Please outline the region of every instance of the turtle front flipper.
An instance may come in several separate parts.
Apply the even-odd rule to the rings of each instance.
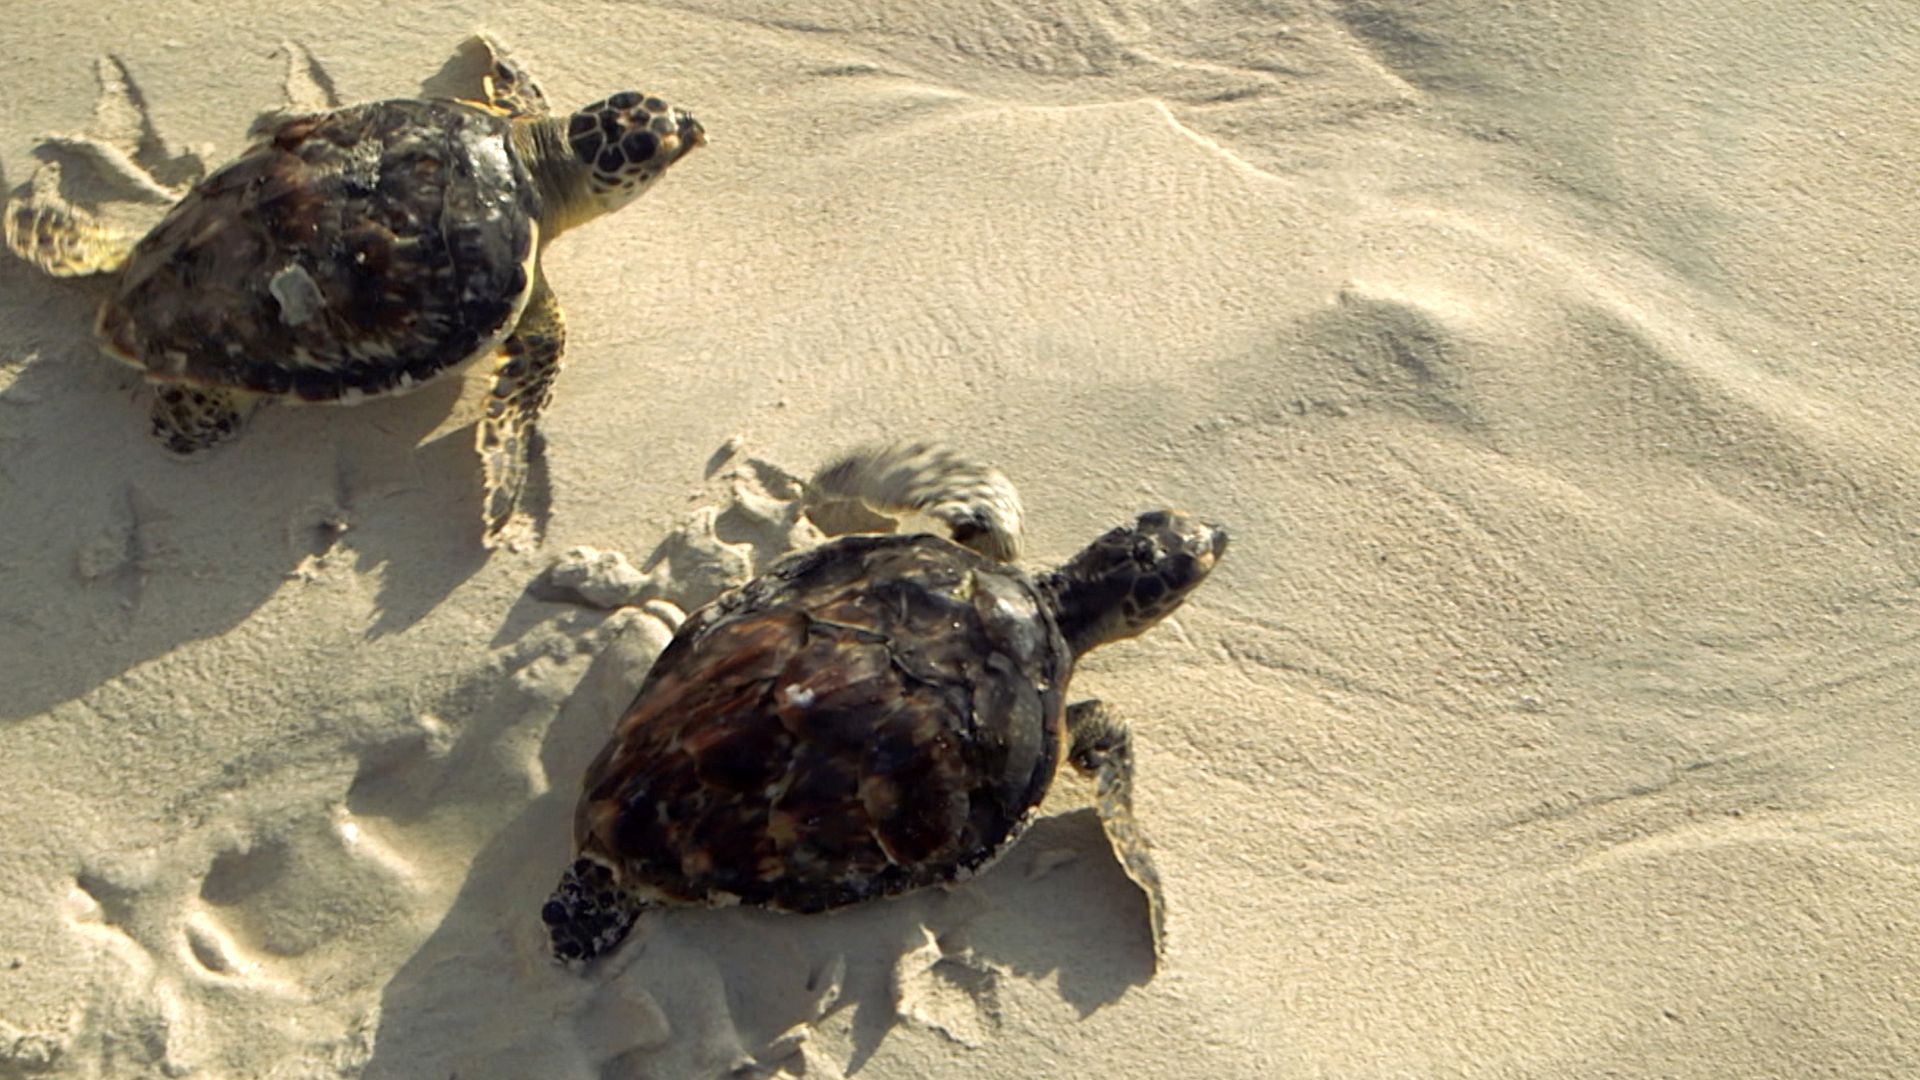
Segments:
[[[237,433],[259,400],[255,395],[224,389],[177,383],[156,384],[151,414],[153,435],[171,452],[185,457],[206,450]]]
[[[463,44],[462,48],[479,48],[483,53],[485,65],[481,89],[482,99],[489,105],[515,118],[548,116],[552,109],[542,89],[525,67],[512,57],[505,47],[489,35],[477,32]]]
[[[486,540],[497,539],[518,508],[532,466],[534,423],[550,398],[554,378],[558,372],[565,339],[564,319],[553,294],[542,276],[536,282],[519,323],[500,349],[475,441],[483,460],[483,514]]]
[[[1164,900],[1159,876],[1146,841],[1134,817],[1131,800],[1133,762],[1130,735],[1126,727],[1097,699],[1068,705],[1066,718],[1070,744],[1068,759],[1078,771],[1096,780],[1095,807],[1111,846],[1128,876],[1138,885],[1147,899],[1151,935],[1156,965],[1164,953]]]
[[[585,965],[614,948],[627,936],[646,904],[620,886],[605,863],[583,856],[570,865],[542,909],[542,921],[546,925],[553,957],[569,965]]]
[[[75,277],[116,272],[128,261],[134,241],[84,211],[49,193],[37,193],[29,198],[8,200],[3,233],[8,249],[53,277]]]
[[[808,483],[809,496],[860,500],[882,513],[923,512],[949,525],[954,541],[997,561],[1011,561],[1019,556],[1024,512],[1017,490],[1001,471],[966,459],[945,446],[924,442],[905,442],[856,448],[823,466]]]

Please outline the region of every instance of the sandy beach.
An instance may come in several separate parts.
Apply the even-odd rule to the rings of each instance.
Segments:
[[[713,139],[631,207],[555,240],[542,261],[570,327],[533,502],[544,533],[489,551],[480,541],[473,377],[350,408],[265,408],[231,444],[181,464],[151,441],[139,374],[101,356],[90,329],[104,286],[0,260],[0,1077],[507,1080],[1610,1077],[1920,1076],[1920,489],[1916,163],[1920,158],[1920,16],[1907,4],[1321,2],[492,4],[475,2],[96,6],[24,0],[0,40],[0,169],[16,192],[50,159],[115,221],[151,222],[165,202],[113,192],[44,138],[147,123],[129,155],[171,185],[234,155],[304,48],[310,82],[348,102],[422,94],[475,30],[509,43],[562,110],[635,88],[693,109]],[[1213,579],[1156,631],[1089,656],[1072,683],[1133,723],[1140,813],[1167,888],[1168,948],[1156,971],[1143,902],[1108,850],[1083,782],[1064,772],[1032,832],[978,880],[818,917],[730,909],[651,916],[625,949],[581,975],[548,959],[539,906],[567,859],[579,778],[683,612],[821,535],[800,513],[798,477],[856,442],[937,438],[1004,469],[1026,499],[1026,565],[1052,566],[1142,510],[1177,505],[1228,525],[1234,545]],[[541,587],[554,560],[579,545],[623,553],[649,575],[636,603],[608,611]],[[121,64],[144,114],[95,114],[104,57]]]

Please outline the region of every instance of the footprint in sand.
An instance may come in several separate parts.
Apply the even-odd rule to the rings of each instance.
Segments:
[[[368,835],[346,811],[296,821],[283,831],[261,835],[216,855],[200,887],[197,917],[189,921],[189,941],[194,957],[211,972],[232,971],[256,962],[299,958],[325,945],[368,930],[363,914],[369,910],[409,910],[417,892],[409,864]]]
[[[910,1024],[931,1030],[960,1045],[975,1049],[987,1043],[1000,1026],[999,971],[963,949],[951,951],[928,929],[923,945],[902,955],[893,970],[896,1015]]]
[[[426,814],[433,806],[432,797],[444,774],[447,758],[457,737],[455,732],[434,714],[422,713],[414,717],[415,728],[362,751],[361,764],[346,794],[346,809],[353,817],[409,821]]]

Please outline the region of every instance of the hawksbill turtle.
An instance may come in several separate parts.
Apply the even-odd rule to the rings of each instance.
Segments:
[[[560,233],[631,202],[706,139],[695,117],[650,94],[628,91],[556,116],[533,77],[494,40],[478,35],[486,65],[477,100],[395,99],[330,109],[270,113],[255,124],[248,149],[192,186],[149,232],[135,240],[46,192],[8,202],[4,232],[10,249],[55,277],[111,275],[114,289],[100,306],[96,328],[106,353],[142,372],[155,388],[151,431],[168,450],[195,455],[235,434],[262,400],[344,404],[409,391],[480,360],[491,365],[490,388],[475,438],[484,464],[486,536],[493,539],[514,514],[529,469],[531,428],[550,395],[565,340],[563,313],[541,269],[544,247]]]
[[[554,957],[569,964],[591,961],[619,943],[642,912],[659,907],[743,904],[808,914],[968,878],[1004,852],[1033,818],[1062,760],[1095,780],[1097,813],[1122,866],[1147,895],[1156,957],[1163,937],[1160,882],[1132,813],[1133,759],[1127,727],[1100,701],[1067,702],[1075,660],[1093,648],[1139,634],[1179,607],[1220,561],[1228,542],[1224,529],[1182,512],[1160,509],[1109,531],[1056,570],[1029,575],[1007,562],[1019,545],[1020,501],[1003,475],[929,444],[899,444],[849,453],[815,475],[809,496],[858,497],[883,512],[922,510],[946,522],[962,542],[930,534],[851,534],[790,555],[690,616],[663,651],[585,777],[574,820],[575,856],[541,911]]]

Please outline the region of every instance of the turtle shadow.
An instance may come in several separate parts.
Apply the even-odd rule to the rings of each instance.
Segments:
[[[0,586],[21,645],[0,657],[0,682],[9,689],[0,704],[0,722],[24,719],[85,696],[107,680],[191,641],[217,636],[243,620],[281,586],[293,561],[285,541],[285,520],[235,457],[183,464],[171,461],[148,439],[140,383],[97,355],[87,329],[99,293],[80,282],[51,282],[9,256],[0,259],[0,323],[9,327],[0,364],[0,520],[6,523],[7,552],[0,560]]]
[[[457,409],[465,389],[462,378],[442,379],[410,394],[349,407],[294,407],[264,410],[255,420],[286,421],[294,438],[331,448],[333,482],[309,545],[323,563],[333,554],[351,560],[356,575],[379,578],[373,617],[364,634],[369,641],[406,630],[431,613],[488,562],[493,553],[482,543],[481,472],[472,423],[441,430],[446,419]],[[536,459],[527,504],[542,530],[547,516],[544,459]]]
[[[1117,861],[1094,808],[1082,807],[1038,818],[1002,860],[973,883],[990,909],[970,925],[965,941],[975,955],[1019,977],[1036,980],[1054,975],[1059,996],[1083,1018],[1123,997],[1129,989],[1146,985],[1157,973],[1147,899]],[[1076,783],[1070,770],[1062,770],[1055,789]]]
[[[6,551],[0,555],[0,584],[25,646],[0,657],[0,723],[36,715],[82,697],[119,674],[194,641],[217,637],[241,623],[278,592],[384,568],[372,622],[375,635],[414,623],[487,562],[480,542],[478,466],[467,429],[415,448],[448,411],[458,387],[432,387],[406,399],[335,409],[264,408],[234,442],[184,462],[166,455],[147,434],[149,392],[137,375],[97,353],[89,327],[103,290],[94,282],[50,280],[9,255],[0,257],[0,407],[0,520],[6,523]]]
[[[1040,820],[999,864],[972,882],[809,917],[742,909],[666,911],[648,915],[619,951],[581,972],[550,960],[538,911],[569,858],[576,786],[649,665],[662,639],[642,642],[629,630],[594,657],[572,693],[556,707],[518,690],[502,689],[467,721],[463,740],[509,746],[508,729],[547,726],[529,769],[545,782],[482,843],[438,925],[391,977],[382,993],[368,1080],[432,1075],[679,1078],[768,1074],[795,1049],[792,1031],[836,1025],[850,1044],[846,1072],[857,1072],[895,1029],[907,1024],[962,1042],[983,1043],[997,1037],[1005,979],[1055,977],[1062,998],[1084,1017],[1153,974],[1144,902],[1112,858],[1090,809]],[[447,786],[412,804],[410,828],[499,815],[498,783],[463,780],[446,768]],[[382,808],[362,803],[355,813],[379,816]]]

